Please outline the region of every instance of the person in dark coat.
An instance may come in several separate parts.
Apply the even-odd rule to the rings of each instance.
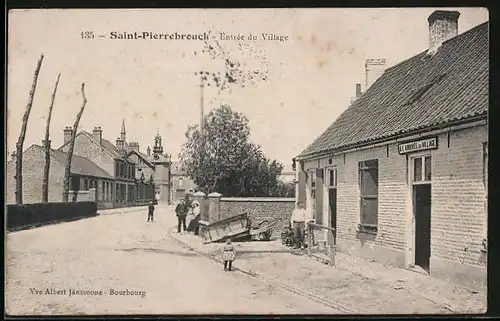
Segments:
[[[150,220],[153,221],[154,213],[155,208],[152,201],[151,201],[148,207],[148,221],[147,219],[148,223]]]
[[[186,232],[186,217],[189,209],[185,201],[181,199],[181,201],[177,206],[175,212],[176,210],[176,215],[178,219],[178,227],[177,232],[181,234],[181,224],[184,232],[185,230]]]

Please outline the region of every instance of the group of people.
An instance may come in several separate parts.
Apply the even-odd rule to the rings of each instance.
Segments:
[[[197,236],[198,232],[198,222],[200,218],[200,205],[197,201],[190,202],[188,197],[184,197],[175,208],[175,212],[178,219],[177,232],[181,234],[181,231],[193,231]],[[293,232],[294,242],[297,248],[298,247],[304,248],[305,233],[305,229],[307,218],[307,214],[303,202],[299,201],[295,209],[292,213],[290,222],[290,226]],[[224,264],[224,271],[231,271],[233,262],[235,258],[235,249],[230,239],[227,239],[222,249],[222,257]],[[154,215],[154,206],[152,201],[148,208],[148,222],[153,221]],[[196,216],[191,221],[188,228],[186,226],[186,218],[190,211]]]
[[[176,207],[175,212],[178,219],[178,223],[177,230],[178,233],[189,231],[194,232],[197,236],[198,232],[198,226],[197,222],[199,221],[200,215],[200,210],[198,201],[190,202],[189,197],[185,197]],[[188,228],[186,225],[186,217],[190,212],[195,216],[191,221]]]
[[[190,230],[190,229],[186,227],[186,219],[187,215],[191,212],[195,217],[192,221],[199,220],[200,211],[198,202],[190,202],[188,196],[187,198],[182,199],[175,209],[176,215],[178,219],[178,225],[177,232],[181,234],[181,227],[183,231]],[[155,209],[153,201],[150,201],[148,208],[148,215],[147,222],[154,222],[154,211]],[[192,229],[197,235],[197,226]]]

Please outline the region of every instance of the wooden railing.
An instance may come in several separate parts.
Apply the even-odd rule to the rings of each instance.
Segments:
[[[324,251],[329,258],[331,265],[335,265],[336,243],[336,232],[335,228],[333,228],[317,224],[312,222],[308,222],[306,227],[307,231],[307,252],[310,257],[315,250]],[[326,239],[322,239],[318,241],[314,238],[315,233],[313,232],[318,231],[327,231],[326,235]],[[322,249],[319,245],[319,243],[324,243],[324,248]]]

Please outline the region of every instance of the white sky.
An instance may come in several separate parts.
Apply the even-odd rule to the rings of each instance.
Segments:
[[[364,59],[369,58],[386,58],[389,67],[426,49],[428,44],[428,16],[437,8],[399,9],[332,9],[172,10],[18,10],[9,12],[7,138],[7,149],[9,154],[15,149],[36,63],[41,53],[45,55],[28,127],[24,148],[42,142],[52,90],[58,73],[62,74],[52,116],[51,133],[53,148],[60,147],[64,126],[72,125],[81,103],[80,84],[85,81],[88,103],[79,128],[91,132],[94,126],[102,126],[104,138],[114,142],[119,135],[122,119],[126,119],[127,141],[138,141],[142,151],[152,144],[157,128],[162,136],[165,150],[177,158],[188,125],[199,122],[200,91],[195,71],[205,69],[222,72],[220,64],[200,55],[203,44],[197,41],[81,39],[80,31],[92,30],[97,34],[106,34],[111,31],[138,31],[199,33],[209,31],[215,36],[220,32],[250,34],[269,32],[290,37],[284,44],[269,41],[243,42],[255,51],[265,52],[269,80],[243,88],[237,88],[219,95],[212,88],[206,91],[205,112],[225,102],[249,118],[253,141],[260,145],[267,155],[289,165],[292,159],[327,128],[348,106],[357,83],[364,83]],[[488,10],[481,8],[446,8],[460,11],[459,34],[489,19]],[[247,53],[241,54],[236,49],[237,41],[221,41],[221,45],[237,60],[245,62],[253,68],[264,68],[262,61]]]

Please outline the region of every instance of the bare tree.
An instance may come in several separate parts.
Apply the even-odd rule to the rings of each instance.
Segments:
[[[67,161],[65,170],[65,174],[63,188],[64,188],[63,193],[63,202],[68,202],[69,190],[69,185],[71,168],[71,164],[76,136],[77,131],[80,120],[86,105],[87,101],[84,88],[86,83],[82,83],[81,90],[82,95],[82,99],[83,99],[81,108],[76,117],[75,123],[74,124],[71,138],[67,155]]]
[[[57,89],[61,74],[59,72],[56,82],[52,96],[51,103],[49,107],[49,111],[46,126],[45,141],[44,139],[45,145],[45,159],[44,174],[42,186],[42,203],[48,203],[48,186],[50,166],[50,149],[51,151],[50,142],[50,127],[51,117]]]
[[[43,53],[39,59],[34,73],[32,86],[29,94],[29,98],[22,121],[22,125],[20,135],[17,143],[16,144],[16,173],[15,177],[16,183],[16,192],[15,190],[16,202],[18,204],[23,204],[23,188],[22,181],[23,183],[22,171],[23,151],[23,147],[27,126],[28,121],[30,114],[36,89],[39,74],[44,56]]]

